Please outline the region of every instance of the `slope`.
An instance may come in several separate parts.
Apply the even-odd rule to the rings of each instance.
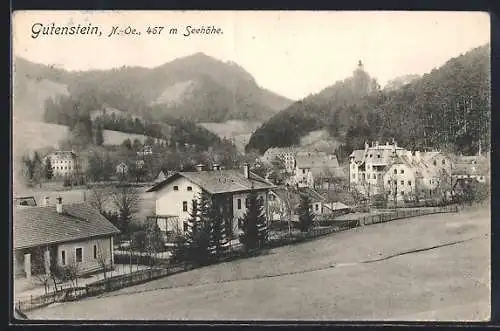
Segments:
[[[469,154],[477,152],[480,141],[483,148],[489,148],[490,98],[490,54],[489,45],[484,45],[452,59],[439,68],[394,90],[382,91],[362,68],[358,67],[352,76],[325,89],[319,93],[299,101],[277,114],[255,131],[245,150],[255,149],[261,152],[272,146],[287,146],[299,144],[300,138],[314,130],[327,129],[332,137],[340,140],[344,145],[342,149],[347,155],[352,149],[362,147],[365,140],[385,140],[394,138],[402,145],[412,148],[437,148]]]

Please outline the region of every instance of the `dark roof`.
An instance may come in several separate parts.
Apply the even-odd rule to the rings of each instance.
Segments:
[[[145,192],[154,192],[161,189],[179,177],[184,177],[208,192],[214,194],[254,190],[270,189],[275,187],[273,184],[259,176],[251,172],[249,174],[251,178],[246,178],[241,170],[210,170],[208,171],[180,172],[176,173],[150,188]]]
[[[120,232],[116,227],[91,206],[83,203],[76,203],[74,204],[64,204],[63,209],[64,213],[58,214],[55,206],[25,208],[21,209],[16,209],[13,211],[14,249],[24,248],[83,239],[97,236],[118,234]]]
[[[26,197],[16,197],[13,199],[14,205],[21,206],[27,206],[32,207],[37,206],[37,204],[35,198],[32,196],[28,196]]]

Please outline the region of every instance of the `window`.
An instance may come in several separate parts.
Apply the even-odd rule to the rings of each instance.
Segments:
[[[404,174],[404,169],[401,169],[400,172],[400,174]]]
[[[369,157],[372,158],[373,154],[370,154]]]
[[[245,204],[246,208],[249,208],[250,200],[250,199],[245,198]]]
[[[379,154],[377,154],[377,158],[381,158],[381,155]]]
[[[445,165],[446,161],[445,163],[445,159],[442,160],[442,165]]]
[[[305,169],[302,169],[302,173],[305,174]]]
[[[76,248],[75,253],[76,262],[78,263],[82,262],[83,254],[83,249],[81,248]]]
[[[404,181],[402,179],[400,183],[402,184],[400,185],[404,185]]]
[[[374,175],[373,173],[373,178],[376,179],[377,178],[375,173]]]
[[[394,184],[396,185],[397,184],[397,180],[394,180]]]
[[[174,186],[173,189],[174,191],[178,191],[179,190],[178,186]]]
[[[434,166],[438,165],[437,164],[436,160],[434,160],[433,163]]]
[[[188,210],[188,205],[187,201],[183,201],[182,205],[183,203],[183,212],[187,212]]]
[[[184,221],[186,222],[183,222],[183,230],[184,232],[188,231],[188,222]]]
[[[388,179],[387,184],[390,184],[390,180],[389,181]]]
[[[95,244],[93,247],[93,253],[94,259],[97,259],[97,247]]]
[[[411,186],[412,184],[412,182],[410,181],[408,181],[408,186]]]
[[[315,204],[315,210],[318,211],[319,209],[319,204]]]
[[[188,186],[187,189],[187,191],[192,191],[192,187],[190,186]]]
[[[66,254],[64,250],[62,250],[61,253],[61,263],[62,265],[66,265]]]
[[[394,174],[397,174],[397,169],[394,169]]]
[[[240,210],[241,208],[241,199],[237,199],[237,209]]]
[[[401,191],[401,195],[404,195],[404,191]]]

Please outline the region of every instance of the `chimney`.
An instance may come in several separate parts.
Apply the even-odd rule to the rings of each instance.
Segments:
[[[216,163],[214,163],[212,167],[213,170],[220,170],[220,165]]]
[[[63,212],[62,197],[58,197],[57,200],[56,206],[56,210],[58,214],[62,214]]]
[[[247,163],[245,163],[243,167],[244,173],[245,178],[249,178],[249,164]]]
[[[196,170],[196,171],[201,172],[199,171],[203,171],[204,166],[203,164],[199,164],[195,166]]]
[[[369,144],[365,141],[365,149],[366,151],[369,147]]]
[[[386,141],[386,146],[389,146],[389,142]]]
[[[42,199],[41,206],[49,206],[50,199],[49,196],[46,196]]]
[[[379,147],[377,146],[379,146],[379,142],[377,141],[375,141],[375,146]]]
[[[372,147],[374,147],[375,146],[373,140],[372,143]]]

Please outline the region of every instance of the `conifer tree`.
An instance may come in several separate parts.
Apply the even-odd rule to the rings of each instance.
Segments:
[[[312,227],[314,220],[314,216],[312,212],[312,206],[310,197],[306,194],[302,194],[300,198],[299,211],[298,210],[299,216],[299,226],[301,231],[303,232],[307,232]]]
[[[50,157],[47,157],[45,163],[45,175],[46,179],[51,180],[53,177],[53,170]]]
[[[209,218],[210,218],[209,228],[210,238],[210,247],[212,254],[213,260],[217,261],[227,252],[229,239],[228,236],[226,223],[222,213],[221,206],[214,201],[212,201]]]
[[[186,233],[187,253],[187,260],[197,266],[207,265],[210,261],[209,240],[209,230],[206,222],[208,213],[206,210],[206,201],[203,201],[203,197],[201,197],[192,201],[192,207]]]
[[[256,192],[252,191],[247,198],[248,202],[247,210],[244,216],[240,220],[243,233],[240,236],[240,241],[247,252],[257,248],[262,247],[267,237],[267,230],[266,223],[267,225],[262,199],[258,198]]]

